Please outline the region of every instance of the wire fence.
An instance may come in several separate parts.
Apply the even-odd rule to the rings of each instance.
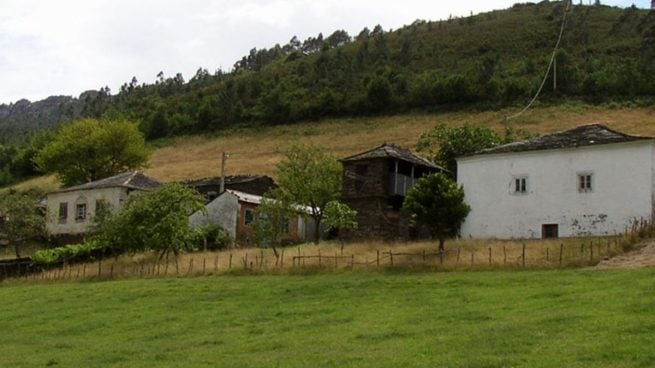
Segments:
[[[153,254],[143,254],[136,258],[127,256],[101,259],[91,263],[68,264],[63,263],[50,268],[41,267],[24,260],[11,266],[0,263],[0,278],[14,278],[36,281],[98,279],[143,278],[177,276],[217,275],[231,273],[251,273],[302,272],[318,270],[420,268],[435,270],[534,269],[592,266],[603,260],[625,252],[641,239],[655,236],[655,226],[642,220],[626,229],[625,233],[609,237],[585,238],[554,244],[523,242],[509,242],[502,245],[478,246],[455,246],[442,250],[431,250],[409,251],[390,247],[386,249],[372,249],[349,254],[348,247],[328,250],[308,247],[274,249],[242,249],[208,253],[191,253],[163,258]]]

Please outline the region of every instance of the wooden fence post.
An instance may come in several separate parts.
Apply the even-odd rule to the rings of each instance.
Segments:
[[[456,266],[457,268],[459,265],[460,261],[461,247],[458,247],[457,253]]]
[[[379,267],[380,265],[380,252],[378,249],[376,252],[376,267]]]
[[[549,262],[549,249],[547,246],[546,251],[546,260],[548,264]]]
[[[593,263],[594,251],[593,244],[593,240],[590,244],[590,263]]]
[[[422,262],[423,266],[425,266],[426,260],[426,253],[425,248],[422,252]]]
[[[444,251],[443,249],[439,249],[439,255],[440,261],[440,265],[443,265],[444,257]]]
[[[524,242],[522,245],[522,267],[525,267],[526,263],[526,246]]]
[[[584,242],[581,243],[580,254],[580,265],[583,266],[584,264]]]
[[[187,275],[190,275],[192,273],[194,264],[194,259],[192,256],[190,259],[189,266],[187,271]]]
[[[493,248],[489,247],[489,266],[492,266],[492,249]]]
[[[471,255],[471,262],[470,266],[473,267],[474,263],[474,253],[472,250]]]
[[[559,260],[559,264],[560,268],[562,266],[563,258],[563,253],[564,245],[562,242],[560,245]]]
[[[207,258],[203,257],[203,264],[202,275],[205,275],[206,267],[206,259]]]
[[[102,258],[100,258],[98,262],[98,277],[102,276],[101,275],[102,269]]]
[[[263,248],[260,252],[260,263],[259,265],[260,269],[263,268],[264,260],[264,252]]]
[[[234,254],[230,253],[229,258],[229,262],[228,269],[231,269],[232,267],[232,263],[233,255]]]
[[[389,251],[390,259],[390,265],[392,266],[394,265],[393,256],[392,250]]]
[[[351,269],[355,268],[354,267],[354,262],[355,264],[354,260],[354,256],[355,257],[353,253],[351,256]]]
[[[110,267],[110,279],[113,279],[114,268],[114,264],[112,263]]]
[[[218,255],[216,254],[214,258],[214,273],[216,273],[218,269]]]
[[[503,266],[505,266],[507,261],[507,256],[506,247],[507,246],[503,245]]]
[[[321,251],[319,248],[318,253],[318,264],[320,268],[322,264],[322,262]]]
[[[335,268],[338,268],[338,254],[336,250],[335,252],[335,256],[334,254],[335,260]]]

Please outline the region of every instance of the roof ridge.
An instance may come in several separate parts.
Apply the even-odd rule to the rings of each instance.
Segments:
[[[129,185],[129,184],[138,173],[138,171],[136,170],[132,172],[128,178],[124,181],[122,185],[126,186]]]

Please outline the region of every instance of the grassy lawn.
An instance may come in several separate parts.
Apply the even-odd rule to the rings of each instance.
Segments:
[[[107,366],[116,367],[188,366],[259,367],[647,367],[655,365],[655,351],[651,348],[655,334],[655,268],[625,271],[548,271],[532,272],[374,273],[360,272],[319,274],[303,276],[235,276],[47,284],[0,284],[0,367],[24,367],[60,366],[65,367]]]

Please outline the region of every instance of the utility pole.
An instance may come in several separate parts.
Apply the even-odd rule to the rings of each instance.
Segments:
[[[225,190],[225,166],[228,156],[229,155],[225,152],[222,153],[221,168],[221,174],[220,189],[220,193],[218,194],[222,194]]]
[[[554,94],[556,94],[557,88],[557,56],[556,54],[554,59],[553,80],[553,90]]]

